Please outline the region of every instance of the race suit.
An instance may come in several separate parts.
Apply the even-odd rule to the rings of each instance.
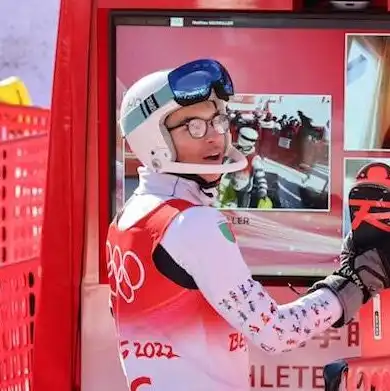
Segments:
[[[253,280],[226,219],[220,211],[209,206],[214,200],[209,190],[203,192],[196,182],[172,175],[152,173],[144,167],[139,169],[140,184],[120,215],[114,220],[109,229],[107,244],[108,273],[111,287],[111,310],[115,320],[121,360],[130,391],[184,391],[249,391],[248,339],[264,352],[274,354],[289,350],[332,325],[342,316],[341,306],[335,296],[327,289],[318,290],[287,305],[278,305],[268,294],[261,284]]]

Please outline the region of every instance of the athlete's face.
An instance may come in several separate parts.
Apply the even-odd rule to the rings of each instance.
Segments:
[[[223,160],[225,148],[225,135],[217,132],[210,121],[219,114],[215,104],[211,101],[206,101],[185,107],[183,107],[172,113],[166,118],[165,123],[166,127],[170,129],[170,133],[177,152],[177,161],[186,163],[205,164],[221,164]],[[190,133],[187,125],[180,125],[187,121],[197,118],[207,121],[207,129],[205,135],[199,138],[194,138]],[[220,174],[202,174],[201,177],[209,182],[216,180],[220,177]]]

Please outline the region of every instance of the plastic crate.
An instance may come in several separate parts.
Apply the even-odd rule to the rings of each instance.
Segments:
[[[26,107],[0,104],[0,141],[4,141],[19,138],[23,138],[36,135],[47,135],[49,131],[50,121],[50,111],[46,109],[31,107]]]
[[[43,219],[44,193],[46,180],[48,147],[48,138],[50,111],[32,107],[0,105],[0,391],[31,391],[34,326],[40,286],[40,258],[41,230]]]
[[[48,139],[47,135],[41,135],[21,138],[0,143],[0,264],[28,260],[39,256],[43,213],[45,180],[46,182],[47,149]]]
[[[50,124],[50,111],[41,108],[17,106],[0,104],[0,264],[28,260],[39,256],[41,231],[43,214],[44,194],[47,166],[48,144],[48,136]]]
[[[28,261],[0,266],[0,380],[0,391],[30,391],[31,387],[34,323],[35,316],[39,293],[40,277],[39,259],[36,259]]]

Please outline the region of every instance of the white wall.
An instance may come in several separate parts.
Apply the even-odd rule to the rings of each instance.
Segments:
[[[58,22],[59,0],[0,0],[0,81],[10,76],[18,76],[23,80],[30,92],[34,105],[46,108],[50,108],[54,66],[54,61]]]

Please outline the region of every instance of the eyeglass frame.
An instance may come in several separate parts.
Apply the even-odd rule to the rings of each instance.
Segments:
[[[172,127],[167,127],[166,125],[166,129],[169,131],[179,128],[183,126],[186,126],[188,131],[192,138],[196,139],[200,139],[206,136],[209,126],[212,125],[213,129],[217,131],[217,133],[222,135],[227,133],[229,131],[230,125],[230,120],[228,115],[223,113],[217,113],[214,117],[208,120],[206,120],[202,118],[197,117],[189,118],[176,125]],[[203,134],[200,136],[194,136],[190,129],[190,122],[196,120],[201,121],[205,124],[205,128]],[[223,131],[223,132],[218,131],[217,127],[213,124],[213,120],[214,121],[219,117],[224,117],[227,122],[227,127]]]

